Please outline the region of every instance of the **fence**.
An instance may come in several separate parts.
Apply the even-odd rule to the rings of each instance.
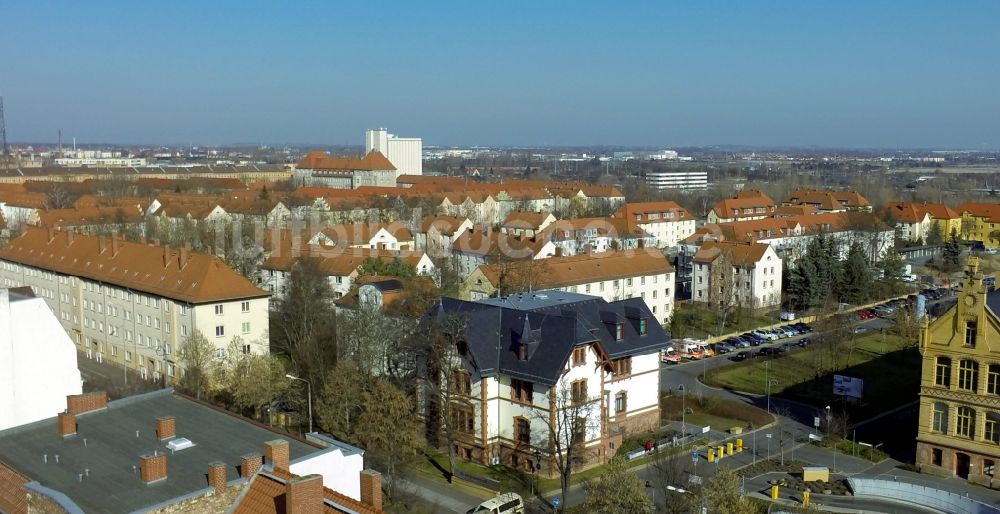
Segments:
[[[961,495],[942,490],[905,482],[875,479],[848,478],[848,483],[855,496],[881,498],[914,504],[954,514],[1000,514],[1000,509]]]

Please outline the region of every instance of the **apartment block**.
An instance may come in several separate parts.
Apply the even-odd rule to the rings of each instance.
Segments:
[[[89,358],[111,361],[136,370],[144,377],[172,381],[179,373],[178,350],[194,332],[199,332],[214,345],[221,357],[235,336],[242,341],[241,352],[262,354],[269,352],[268,325],[268,292],[258,288],[215,256],[196,253],[185,247],[177,250],[164,246],[126,242],[115,237],[91,236],[32,227],[0,250],[0,280],[5,287],[31,287],[35,295],[45,300],[79,350]]]

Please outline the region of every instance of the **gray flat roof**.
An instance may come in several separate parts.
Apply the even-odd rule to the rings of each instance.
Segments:
[[[0,432],[0,458],[12,468],[47,487],[62,492],[86,512],[129,512],[164,502],[207,487],[208,464],[215,461],[227,463],[227,480],[237,479],[240,457],[250,453],[262,454],[265,442],[277,439],[289,440],[290,458],[294,460],[326,450],[302,442],[174,394],[168,389],[111,402],[106,409],[77,416],[78,434],[64,439],[58,435],[57,420],[53,418]],[[138,476],[139,456],[155,451],[167,454],[168,478],[147,486]],[[177,436],[190,439],[196,446],[171,454],[164,441],[158,441],[155,434],[156,419],[164,416],[175,416]],[[80,481],[79,475],[86,470],[90,473]]]

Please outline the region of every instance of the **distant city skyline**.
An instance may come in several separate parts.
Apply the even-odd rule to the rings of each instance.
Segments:
[[[586,146],[683,147],[729,145],[747,147],[990,150],[1000,149],[1000,70],[993,64],[1000,37],[993,25],[1000,14],[1000,2],[843,2],[821,5],[803,2],[630,2],[625,5],[600,2],[470,4],[454,2],[414,3],[352,3],[184,2],[154,5],[119,2],[17,2],[4,6],[5,27],[0,36],[0,93],[4,98],[8,140],[12,142],[55,142],[61,128],[65,144],[165,144],[224,145],[238,143],[363,146],[365,129],[384,126],[397,135],[423,138],[425,146],[581,147]]]

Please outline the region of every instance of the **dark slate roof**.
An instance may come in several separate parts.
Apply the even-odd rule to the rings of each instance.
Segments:
[[[986,298],[987,307],[1000,319],[1000,289],[997,289],[987,294],[987,300]]]
[[[262,454],[265,442],[277,439],[289,440],[290,457],[292,461],[324,450],[277,433],[239,418],[176,395],[168,389],[109,402],[107,409],[77,416],[78,434],[64,439],[59,436],[55,417],[0,432],[0,458],[10,467],[45,486],[65,494],[85,512],[129,512],[161,503],[206,488],[208,464],[217,460],[227,464],[227,480],[234,480],[239,476],[237,471],[241,456],[251,453]],[[139,465],[139,456],[155,450],[167,453],[168,479],[146,486],[132,467]],[[164,441],[157,441],[155,434],[156,417],[175,416],[177,436],[190,439],[196,446],[171,454]],[[81,482],[78,475],[89,469],[89,474]],[[55,455],[59,455],[59,463],[55,464]]]
[[[610,359],[657,352],[668,345],[669,338],[643,300],[634,298],[609,303],[598,297],[572,293],[548,291],[544,293],[529,293],[473,302],[444,297],[430,315],[461,315],[467,317],[466,336],[472,367],[482,376],[494,376],[498,374],[551,386],[556,384],[574,347],[596,342]],[[526,340],[528,358],[522,361],[518,357],[518,346]],[[615,326],[619,322],[624,325],[624,340],[616,341]],[[640,319],[646,319],[647,335],[639,335]]]

